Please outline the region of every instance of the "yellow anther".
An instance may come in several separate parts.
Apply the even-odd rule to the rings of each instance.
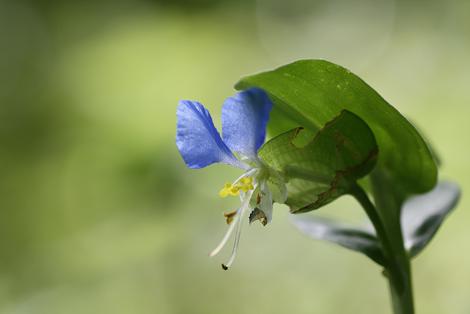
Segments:
[[[245,177],[240,180],[240,183],[243,185],[248,185],[252,184],[253,180],[253,178],[249,176],[247,177]]]
[[[247,184],[247,185],[240,186],[240,189],[245,192],[249,192],[248,191],[253,189],[255,187],[251,184]]]
[[[232,186],[229,191],[230,191],[230,195],[232,196],[236,196],[240,194],[239,193],[240,187],[238,186]]]
[[[241,179],[240,180],[240,181],[234,185],[229,183],[226,183],[223,188],[219,191],[219,196],[223,198],[229,196],[235,196],[239,195],[240,191],[247,192],[254,189],[253,182],[253,178],[251,177],[245,177]]]
[[[230,183],[226,183],[223,188],[219,191],[219,196],[223,198],[228,196],[229,194],[230,196],[230,189],[232,188],[232,184]]]
[[[239,186],[242,191],[247,192],[250,190],[254,189],[253,182],[253,178],[248,176],[241,179],[239,183]]]

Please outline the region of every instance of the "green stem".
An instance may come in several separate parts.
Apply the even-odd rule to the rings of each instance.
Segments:
[[[352,196],[361,204],[372,223],[376,231],[377,236],[381,244],[387,263],[385,266],[385,274],[389,281],[389,284],[394,314],[414,314],[413,296],[412,291],[410,262],[403,247],[403,240],[400,239],[401,245],[398,247],[392,243],[390,237],[376,208],[360,185],[354,184],[351,189]]]
[[[413,314],[414,312],[413,298],[411,278],[411,273],[408,273],[405,279],[407,280],[404,285],[403,289],[394,284],[392,280],[389,281],[390,290],[394,314]]]

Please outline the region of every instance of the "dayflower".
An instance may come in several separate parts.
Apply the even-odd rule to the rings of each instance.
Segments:
[[[236,256],[241,232],[242,220],[246,212],[250,211],[249,219],[250,223],[259,219],[264,226],[272,220],[272,214],[273,202],[284,203],[287,197],[287,193],[283,177],[259,158],[258,151],[265,141],[267,124],[273,104],[266,93],[258,88],[251,88],[226,99],[222,108],[222,137],[218,132],[207,109],[199,102],[186,100],[180,101],[177,111],[177,128],[176,143],[180,153],[189,168],[202,168],[214,163],[224,163],[244,170],[243,174],[231,183],[226,183],[218,194],[222,197],[231,196],[239,196],[241,203],[240,208],[225,213],[226,222],[229,226],[225,235],[217,247],[211,252],[210,257],[218,254],[228,241],[231,235],[235,230],[235,238],[231,256],[227,263],[221,266],[226,269],[231,266]]]

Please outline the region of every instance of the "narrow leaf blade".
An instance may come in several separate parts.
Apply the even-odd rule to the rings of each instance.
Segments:
[[[411,257],[413,257],[420,253],[430,242],[448,215],[456,206],[460,197],[460,190],[457,184],[443,181],[439,183],[432,191],[425,194],[413,197],[406,201],[402,209],[401,220],[405,246]]]
[[[300,215],[290,219],[296,228],[306,235],[317,240],[321,240],[336,244],[351,250],[364,254],[378,264],[384,266],[385,264],[385,260],[377,238],[374,234],[363,228],[342,224],[333,220],[322,218],[303,215]]]

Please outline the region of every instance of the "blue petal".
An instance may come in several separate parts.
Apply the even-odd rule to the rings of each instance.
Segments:
[[[264,142],[266,134],[266,126],[269,118],[269,114],[272,108],[272,103],[267,94],[262,90],[258,88],[252,88],[237,94],[233,97],[228,98],[224,103],[222,110],[222,136],[225,143],[234,151],[248,157],[252,157],[256,156],[258,150]]]
[[[191,168],[202,168],[214,163],[219,162],[228,164],[239,167],[242,167],[241,163],[238,161],[230,150],[224,143],[214,125],[209,112],[202,104],[192,101],[182,100],[179,104],[177,111],[177,126],[176,145],[187,166]]]

